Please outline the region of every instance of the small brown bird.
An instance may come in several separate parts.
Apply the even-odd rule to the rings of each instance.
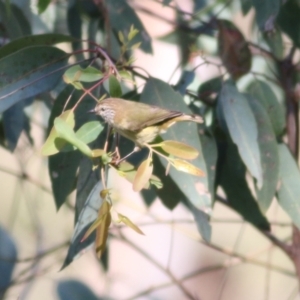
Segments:
[[[107,99],[100,101],[92,112],[93,112],[100,116],[121,135],[133,141],[138,147],[142,147],[146,144],[151,143],[156,137],[158,135],[165,132],[168,128],[177,122],[186,121],[190,121],[202,124],[203,120],[199,115],[190,115],[177,111],[172,111],[159,107],[138,102],[125,100],[120,98],[107,98]]]

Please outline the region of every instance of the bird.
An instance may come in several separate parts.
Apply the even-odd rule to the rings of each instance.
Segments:
[[[108,123],[117,133],[134,142],[138,149],[144,147],[153,141],[159,135],[167,131],[166,130],[177,122],[188,121],[199,123],[203,123],[203,120],[201,116],[194,114],[186,114],[179,111],[169,110],[161,107],[124,99],[120,98],[108,98],[98,102],[95,108],[91,112],[102,117],[106,123]]]

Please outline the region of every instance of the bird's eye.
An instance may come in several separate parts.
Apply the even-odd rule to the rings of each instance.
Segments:
[[[106,108],[102,107],[101,106],[100,111],[104,112],[106,110],[104,109]]]

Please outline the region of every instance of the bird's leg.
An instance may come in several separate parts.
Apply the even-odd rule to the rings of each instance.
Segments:
[[[119,164],[131,155],[136,152],[140,151],[141,148],[137,146],[135,146],[133,150],[134,151],[132,151],[123,157],[123,158],[116,160],[115,164],[117,165]]]

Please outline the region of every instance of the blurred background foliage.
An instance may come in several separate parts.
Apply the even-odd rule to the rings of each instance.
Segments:
[[[0,0],[0,134],[1,156],[0,165],[2,188],[0,231],[0,298],[38,299],[43,293],[44,285],[48,291],[47,299],[149,299],[153,296],[159,299],[252,299],[256,297],[267,299],[297,299],[300,274],[300,232],[299,113],[299,90],[300,2],[296,0],[217,0],[170,1],[148,0],[144,1],[124,0],[36,0]],[[91,151],[103,148],[108,134],[97,117],[87,113],[103,95],[124,98],[203,116],[205,122],[198,127],[194,124],[176,124],[161,138],[180,141],[197,149],[201,155],[191,163],[205,173],[205,177],[198,177],[172,169],[165,175],[166,161],[157,156],[153,158],[154,176],[149,179],[150,188],[138,194],[132,192],[132,181],[137,168],[147,155],[145,150],[130,156],[125,169],[111,168],[101,180]],[[113,205],[112,213],[114,223],[99,221],[95,231],[83,240],[89,227],[97,218],[99,209],[108,193]],[[119,146],[122,156],[130,151],[134,144],[121,137]],[[95,240],[103,255],[98,260],[92,250]],[[132,280],[127,284],[115,275],[121,273]],[[49,287],[40,278],[49,280],[53,286]],[[155,64],[155,59],[163,54],[164,58]],[[136,235],[142,231],[147,237]],[[148,262],[139,262],[140,256]]]

